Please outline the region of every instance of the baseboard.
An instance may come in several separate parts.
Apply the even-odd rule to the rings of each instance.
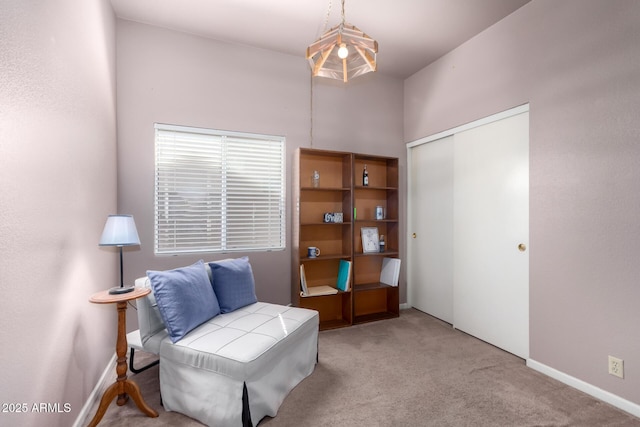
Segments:
[[[412,308],[410,307],[412,306],[407,303],[403,303],[399,305],[399,307],[402,311],[402,309],[407,309]]]
[[[543,364],[531,359],[527,359],[526,365],[535,370],[559,381],[594,397],[635,416],[640,418],[640,405],[634,403],[614,394],[604,390]]]
[[[84,426],[90,411],[100,400],[103,392],[109,384],[106,383],[111,377],[114,372],[114,368],[116,360],[116,353],[110,359],[100,378],[83,406],[72,427],[80,427]]]

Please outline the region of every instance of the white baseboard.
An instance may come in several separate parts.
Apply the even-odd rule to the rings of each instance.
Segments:
[[[526,365],[533,369],[559,381],[594,397],[635,416],[640,418],[640,405],[634,403],[614,394],[604,390],[543,364],[531,359],[527,359]]]
[[[403,303],[399,305],[399,308],[402,309],[407,309],[412,308],[410,307],[412,306],[407,303]]]
[[[72,427],[81,427],[85,425],[90,411],[96,403],[98,403],[102,396],[102,391],[106,389],[107,385],[106,383],[110,378],[114,372],[114,368],[116,360],[116,353],[110,359],[106,367],[101,376],[78,415]]]

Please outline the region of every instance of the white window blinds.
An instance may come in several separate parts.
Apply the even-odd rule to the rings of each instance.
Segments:
[[[167,254],[205,252],[258,251],[285,249],[285,170],[284,137],[239,133],[159,124],[155,124],[156,153],[155,158],[155,254]]]

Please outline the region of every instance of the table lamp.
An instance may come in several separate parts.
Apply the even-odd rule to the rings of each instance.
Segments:
[[[120,253],[120,286],[109,289],[109,294],[121,294],[133,291],[134,286],[124,288],[123,279],[123,246],[139,246],[140,242],[133,216],[131,215],[109,215],[106,222],[102,235],[100,239],[99,246],[115,246],[119,247]]]

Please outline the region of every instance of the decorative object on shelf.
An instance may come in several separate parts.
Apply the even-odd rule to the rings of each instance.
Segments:
[[[349,79],[377,70],[376,56],[378,49],[377,42],[353,25],[345,22],[345,0],[342,0],[341,23],[324,32],[322,36],[307,48],[306,56],[311,67],[312,75],[341,80],[346,83]],[[326,29],[331,8],[331,0],[330,0],[324,27]]]
[[[376,206],[376,211],[375,209],[376,215],[376,220],[384,220],[385,218],[384,206]]]
[[[316,170],[314,170],[312,176],[312,187],[317,188],[319,187],[320,175],[318,171]]]
[[[361,227],[361,233],[363,253],[375,253],[380,252],[379,243],[378,227]]]
[[[315,258],[319,256],[320,254],[320,249],[316,247],[308,247],[307,254],[308,258]]]
[[[109,215],[106,222],[102,235],[99,242],[99,246],[118,246],[120,254],[120,286],[109,289],[109,294],[122,294],[134,291],[134,287],[124,287],[123,278],[123,246],[140,246],[140,241],[132,214],[130,215]]]
[[[384,235],[380,235],[379,248],[379,252],[381,252],[381,253],[385,251],[385,244]]]
[[[367,168],[366,164],[364,165],[363,174],[363,186],[368,186],[369,184],[369,180]]]
[[[343,213],[341,212],[336,212],[332,213],[330,212],[326,212],[328,213],[324,213],[323,220],[324,223],[342,223],[343,221]]]

